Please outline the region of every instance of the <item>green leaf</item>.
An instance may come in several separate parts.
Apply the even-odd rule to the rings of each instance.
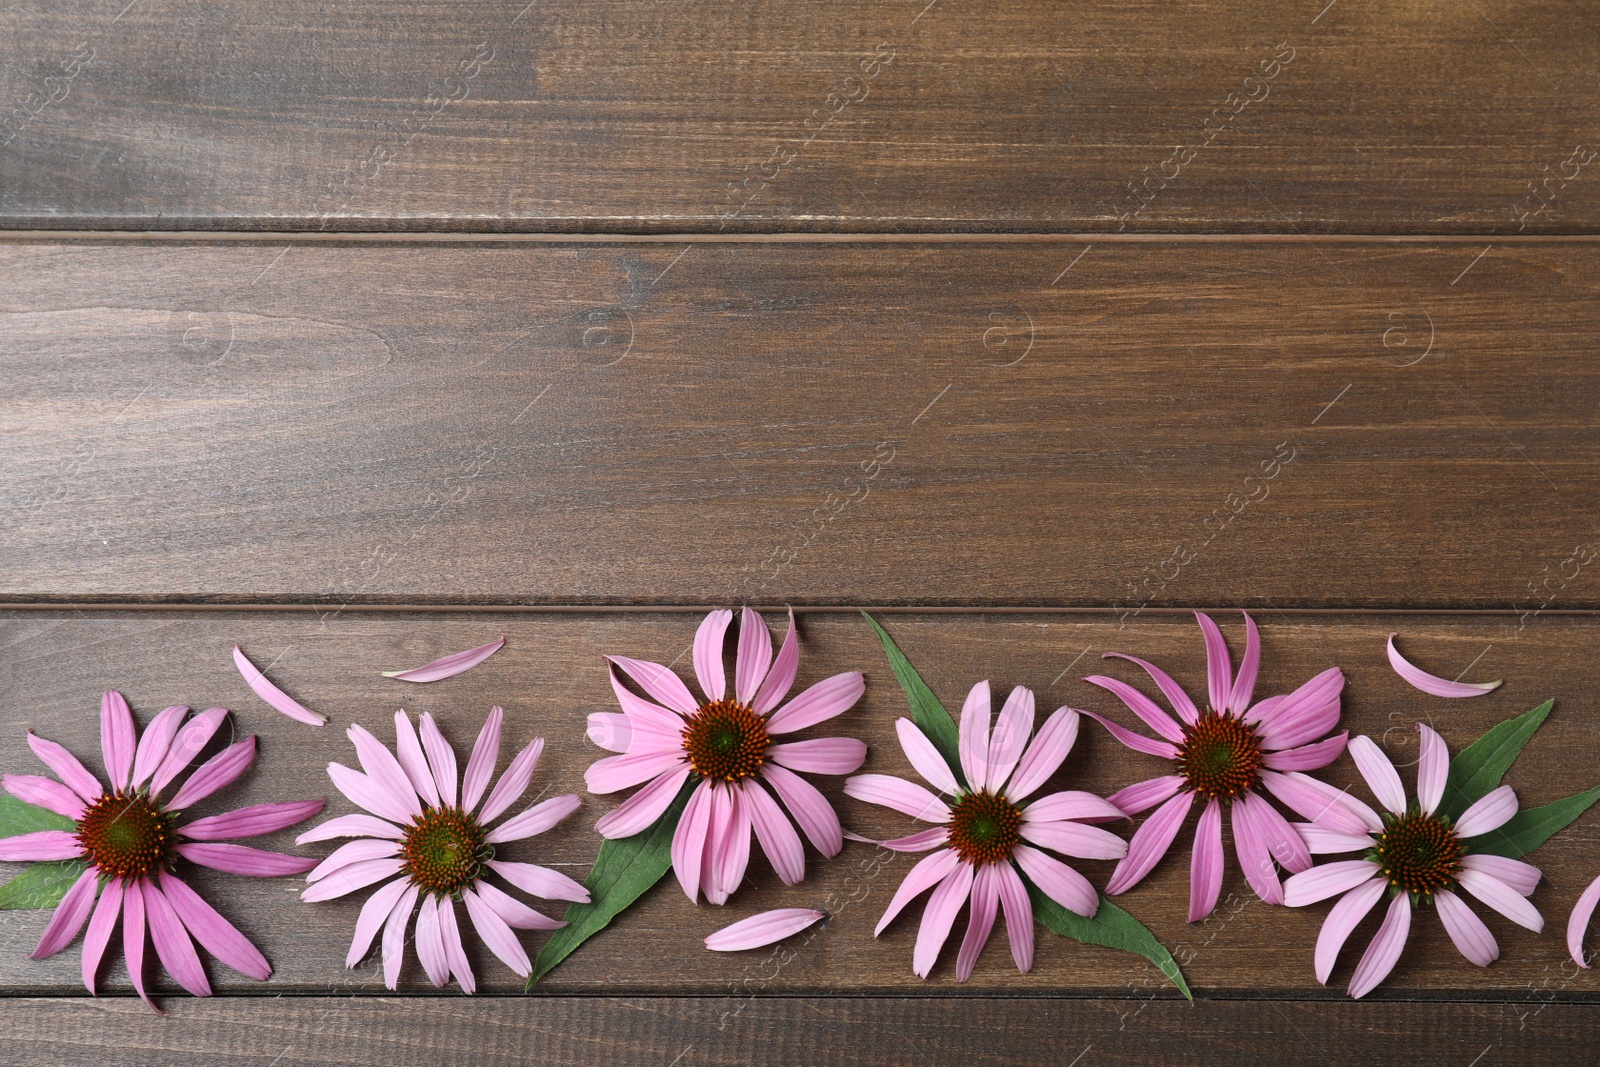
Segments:
[[[1473,803],[1497,787],[1534,733],[1546,719],[1553,706],[1553,700],[1549,700],[1522,715],[1499,723],[1461,752],[1451,762],[1444,797],[1438,813],[1456,820]]]
[[[863,609],[862,614],[877,633],[887,655],[891,668],[907,697],[914,723],[929,739],[942,754],[962,788],[967,785],[959,760],[959,733],[956,723],[882,627]]]
[[[77,860],[36,862],[4,885],[0,885],[0,910],[54,908],[87,868],[87,864]]]
[[[628,838],[603,841],[596,860],[584,884],[591,896],[590,902],[570,904],[564,918],[568,925],[555,931],[539,953],[527,989],[549,972],[586,940],[607,926],[612,919],[654,885],[671,869],[670,849],[675,830],[691,793],[698,783],[692,780],[685,784],[661,818],[647,830]]]
[[[1119,949],[1141,955],[1156,965],[1191,1003],[1193,998],[1179,967],[1171,954],[1146,927],[1130,914],[1102,896],[1094,918],[1085,918],[1061,906],[1025,878],[1036,920],[1054,933],[1082,942]]]
[[[50,830],[75,830],[77,824],[72,820],[43,808],[28,804],[6,793],[0,793],[0,838],[10,837],[22,834]]]
[[[1568,797],[1537,808],[1520,811],[1498,829],[1469,840],[1471,852],[1519,858],[1537,848],[1552,836],[1575,820],[1600,799],[1600,785],[1585,792]]]

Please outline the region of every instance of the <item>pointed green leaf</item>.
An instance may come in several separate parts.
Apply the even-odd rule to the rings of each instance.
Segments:
[[[0,793],[0,838],[47,830],[75,830],[77,824],[72,820],[56,813],[24,802],[6,793]]]
[[[37,862],[0,887],[0,910],[54,908],[87,868],[87,864],[77,860]]]
[[[956,723],[882,627],[863,609],[862,614],[877,633],[887,655],[891,668],[907,697],[913,722],[929,739],[941,753],[952,770],[959,784],[965,789],[967,783],[960,765],[959,752],[959,733]]]
[[[1154,963],[1174,984],[1185,997],[1192,1002],[1193,997],[1176,961],[1150,930],[1130,914],[1102,896],[1095,916],[1087,919],[1061,906],[1024,877],[1028,889],[1036,920],[1052,932],[1082,942],[1128,951],[1142,956]]]
[[[596,860],[584,884],[591,896],[590,902],[570,904],[564,918],[568,925],[555,931],[538,955],[527,989],[554,968],[581,944],[608,925],[613,918],[659,881],[671,868],[670,849],[675,830],[691,793],[698,783],[692,780],[685,784],[661,818],[647,830],[628,838],[603,841]]]
[[[1548,700],[1526,713],[1498,724],[1451,760],[1444,797],[1439,809],[1440,814],[1455,820],[1473,803],[1498,786],[1504,776],[1534,733],[1545,720],[1553,707],[1553,700]]]
[[[1496,830],[1469,840],[1469,846],[1472,852],[1519,858],[1536,849],[1552,836],[1575,820],[1600,799],[1600,785],[1585,792],[1564,798],[1538,808],[1523,810]]]

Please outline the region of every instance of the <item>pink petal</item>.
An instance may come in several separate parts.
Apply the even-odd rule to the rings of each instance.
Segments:
[[[1383,824],[1378,815],[1364,802],[1321,781],[1299,772],[1281,773],[1264,769],[1260,777],[1263,786],[1293,811],[1329,830],[1350,835],[1381,832]]]
[[[322,800],[257,805],[197,820],[180,828],[179,833],[190,840],[217,840],[257,836],[277,831],[297,824],[320,813],[325,806]]]
[[[420,739],[443,806],[457,806],[457,765],[454,753],[442,734],[430,713],[425,712],[420,716],[419,725]]]
[[[1519,804],[1511,786],[1503,785],[1493,790],[1471,805],[1457,820],[1455,828],[1457,834],[1463,838],[1470,838],[1496,830],[1503,825],[1517,813]]]
[[[1600,902],[1600,878],[1595,878],[1579,897],[1570,916],[1567,931],[1567,943],[1570,955],[1577,965],[1584,968],[1591,967],[1583,950],[1582,943],[1596,907]]]
[[[1285,818],[1262,797],[1255,793],[1247,793],[1236,802],[1248,805],[1263,842],[1271,854],[1283,868],[1292,874],[1310,868],[1312,862],[1310,853],[1303,840]]]
[[[1148,697],[1131,686],[1115,678],[1097,675],[1085,677],[1082,681],[1102,687],[1113,693],[1153,730],[1168,741],[1178,744],[1183,742],[1183,730],[1176,720]]]
[[[231,745],[203,764],[193,772],[166,806],[171,811],[182,811],[235,781],[253,762],[256,752],[256,737],[252,735],[244,740]]]
[[[935,827],[902,837],[888,840],[876,840],[847,831],[845,835],[848,839],[870,844],[893,851],[910,853],[923,852],[945,845],[949,839],[948,828],[943,826]]]
[[[674,744],[681,744],[681,736],[687,725],[683,715],[654,702],[638,696],[623,686],[614,669],[608,671],[608,676],[615,695],[628,721],[629,741],[628,748],[632,749],[640,740],[648,740],[652,748],[669,747]]]
[[[1036,733],[1019,763],[1006,789],[1007,798],[1015,802],[1023,800],[1041,787],[1060,766],[1070,752],[1077,737],[1080,717],[1078,712],[1069,707],[1060,707],[1049,717]]]
[[[1348,730],[1320,741],[1285,750],[1264,752],[1263,765],[1268,768],[1281,771],[1304,771],[1320,769],[1332,762],[1345,751],[1349,737]]]
[[[1385,918],[1356,968],[1348,990],[1352,998],[1359,999],[1378,985],[1392,970],[1401,955],[1409,932],[1411,909],[1409,894],[1401,893],[1392,900]]]
[[[499,755],[501,729],[503,722],[503,709],[496,705],[491,710],[478,736],[463,777],[461,803],[462,809],[473,811],[487,788]]]
[[[133,717],[125,698],[117,691],[108,691],[103,694],[101,721],[103,760],[114,792],[125,792],[129,785],[137,744]]]
[[[489,882],[480,880],[475,887],[480,900],[495,912],[506,924],[514,929],[552,930],[564,927],[567,923],[548,917],[505,893]]]
[[[896,730],[902,748],[913,767],[924,779],[943,793],[953,796],[961,792],[954,774],[940,752],[910,719],[902,717],[896,720]]]
[[[494,844],[516,841],[540,834],[555,826],[578,809],[582,801],[575,793],[550,798],[529,808],[490,831],[486,838],[487,843]]]
[[[124,884],[120,878],[111,878],[101,894],[85,933],[81,964],[81,973],[86,988],[92,996],[96,993],[95,983],[96,973],[120,913],[123,898]]]
[[[956,976],[958,983],[963,983],[970,978],[980,954],[991,934],[999,902],[999,888],[996,865],[990,864],[976,870],[971,888],[969,923],[958,953]]]
[[[569,876],[535,864],[496,860],[489,860],[485,866],[516,887],[528,893],[545,899],[587,903],[590,899],[589,890]]]
[[[988,766],[986,766],[990,732],[992,703],[989,682],[985,679],[972,687],[965,701],[958,729],[958,751],[961,768],[969,786],[974,791],[982,791],[987,785]]]
[[[1028,805],[1022,812],[1023,823],[1058,821],[1068,819],[1086,821],[1106,821],[1122,819],[1127,817],[1122,811],[1108,801],[1084,791],[1070,790],[1049,794]]]
[[[318,902],[343,896],[400,873],[404,868],[404,860],[392,857],[364,861],[348,865],[334,872],[301,892],[301,900],[308,902]]]
[[[236,644],[233,657],[237,668],[255,694],[272,707],[291,719],[318,727],[325,726],[327,717],[311,711],[295,700],[269,680],[242,652],[241,648]]]
[[[1211,798],[1202,810],[1197,826],[1191,861],[1191,889],[1188,922],[1196,922],[1211,914],[1219,898],[1225,859],[1221,838],[1221,812],[1219,800]]]
[[[603,795],[627,789],[677,770],[687,764],[684,749],[666,751],[651,751],[606,757],[592,763],[585,771],[585,780],[588,790],[592,793]]]
[[[37,947],[29,955],[29,959],[43,959],[65,948],[77,935],[87,921],[95,903],[99,874],[97,869],[90,867],[81,874],[57,905]]]
[[[457,924],[453,901],[447,896],[438,899],[437,912],[441,942],[451,973],[455,976],[463,991],[469,995],[475,993],[475,979],[464,950]]]
[[[441,657],[421,667],[402,671],[381,672],[384,677],[405,681],[421,683],[437,681],[458,675],[484,662],[504,646],[506,640],[503,636],[493,642],[471,649]]]
[[[809,927],[826,916],[824,912],[802,908],[784,908],[759,913],[729,925],[703,939],[707,948],[714,951],[740,951],[767,946],[776,943]]]
[[[753,701],[772,661],[772,640],[765,623],[757,612],[747,607],[742,609],[735,667],[735,692],[739,702],[748,705]]]
[[[1016,871],[1011,864],[1001,863],[993,866],[997,873],[1000,902],[1006,919],[1007,935],[1011,945],[1014,960],[1020,973],[1029,973],[1033,962],[1033,917],[1031,904],[1025,887]]]
[[[1484,683],[1462,683],[1445,679],[1425,672],[1408,661],[1396,649],[1394,641],[1397,632],[1390,632],[1387,644],[1387,653],[1390,664],[1396,673],[1415,688],[1432,695],[1448,698],[1462,698],[1480,696],[1493,691],[1501,685],[1503,680]]]
[[[703,780],[692,792],[675,830],[670,851],[675,874],[681,886],[692,903],[697,903],[700,885],[700,872],[710,827],[712,788],[709,780]]]
[[[589,714],[586,735],[591,742],[602,748],[615,753],[626,753],[630,747],[632,736],[632,727],[626,714],[618,713],[598,712]]]
[[[1254,892],[1267,904],[1283,904],[1283,890],[1267,844],[1267,834],[1256,818],[1257,812],[1251,804],[1236,801],[1231,807],[1231,819],[1235,848],[1243,874]],[[1249,799],[1252,794],[1246,794],[1244,799]]]
[[[472,924],[479,937],[495,956],[517,975],[524,978],[531,976],[532,964],[511,927],[471,889],[462,890],[462,899]]]
[[[157,887],[150,881],[135,882],[136,889],[142,893],[152,941],[162,966],[191,995],[203,997],[211,995],[211,989],[193,944],[173,908]]]
[[[1016,686],[1008,696],[991,735],[987,756],[989,785],[994,792],[1003,790],[1025,751],[1032,735],[1035,718],[1035,699],[1033,693],[1023,686]]]
[[[1291,907],[1300,907],[1348,892],[1377,876],[1381,869],[1378,864],[1365,860],[1348,860],[1323,864],[1292,875],[1284,883],[1284,905]]]
[[[1130,785],[1109,797],[1108,802],[1126,814],[1131,816],[1155,806],[1174,796],[1186,781],[1182,776],[1173,775],[1156,778]]]
[[[1487,927],[1458,896],[1446,890],[1442,890],[1434,895],[1433,900],[1442,923],[1454,944],[1469,961],[1484,968],[1499,957],[1498,945]]]
[[[595,829],[603,838],[616,839],[631,837],[646,830],[658,820],[671,804],[689,777],[692,769],[685,763],[673,770],[664,772],[596,822]]]
[[[407,878],[401,877],[388,882],[371,895],[364,904],[359,914],[352,942],[346,958],[346,968],[353,968],[366,956],[374,940],[410,884]]]
[[[394,801],[399,810],[405,810],[409,819],[421,816],[423,809],[416,791],[411,784],[409,777],[394,754],[369,732],[359,725],[351,725],[346,732],[356,750],[361,767],[371,781]]]
[[[771,714],[767,723],[768,733],[775,735],[799,731],[834,717],[854,706],[864,693],[865,683],[861,672],[846,672],[831,677],[812,685]]]
[[[1146,660],[1130,655],[1113,652],[1103,653],[1102,658],[1118,658],[1132,662],[1143,668],[1164,694],[1182,722],[1192,725],[1198,721],[1199,712],[1192,700],[1182,688],[1165,672]]]
[[[248,876],[271,877],[304,873],[317,864],[315,858],[292,856],[236,844],[215,842],[179,842],[174,846],[177,853],[195,863],[230,873]]]
[[[924,910],[913,954],[913,970],[919,977],[927,978],[948,936],[957,913],[968,900],[974,876],[973,868],[965,864],[960,864],[935,887]],[[987,734],[987,721],[983,730]]]
[[[729,797],[731,810],[719,851],[716,878],[721,897],[717,903],[723,903],[742,883],[748,866],[752,828],[751,816],[744,801],[744,791],[729,787],[726,791]]]
[[[1080,712],[1099,723],[1109,731],[1116,740],[1133,750],[1175,761],[1178,756],[1178,748],[1167,742],[1148,738],[1137,734],[1093,712],[1082,711]]]
[[[713,783],[706,846],[702,854],[700,883],[708,903],[719,905],[726,903],[728,893],[723,886],[721,878],[722,860],[734,819],[733,805],[730,790]]]
[[[1508,885],[1493,876],[1471,868],[1465,868],[1457,876],[1461,887],[1483,903],[1507,918],[1537,933],[1543,930],[1543,918],[1532,904]]]
[[[1219,714],[1229,711],[1233,685],[1233,673],[1230,655],[1225,642],[1216,624],[1207,616],[1197,611],[1194,616],[1202,631],[1207,656],[1210,708]]]
[[[682,681],[666,667],[655,663],[613,656],[607,658],[636,684],[657,702],[685,716],[692,715],[698,710],[699,704]]]
[[[158,1014],[166,1014],[152,1002],[145,991],[143,971],[146,919],[143,895],[139,883],[135,881],[129,884],[124,894],[123,907],[123,933],[124,955],[129,976],[139,997]]]
[[[1339,698],[1344,686],[1344,676],[1338,668],[1329,668],[1272,706],[1271,711],[1261,711],[1258,721],[1264,749],[1275,750],[1293,748],[1322,737],[1337,726],[1340,712]],[[1250,711],[1261,709],[1267,702],[1263,701]],[[1251,721],[1248,713],[1245,720]]]
[[[1256,625],[1248,613],[1241,610],[1245,621],[1247,637],[1246,650],[1237,674],[1233,682],[1229,704],[1229,711],[1241,716],[1251,705],[1260,664],[1260,640]]]
[[[306,876],[307,883],[314,883],[344,867],[357,862],[379,859],[398,855],[401,845],[397,841],[369,838],[360,838],[341,846],[315,866]]]
[[[1463,866],[1500,880],[1525,898],[1534,892],[1542,877],[1540,869],[1520,860],[1488,854],[1469,854],[1461,860]]]
[[[1373,847],[1373,838],[1367,834],[1347,834],[1329,830],[1314,823],[1295,823],[1294,828],[1306,844],[1309,852],[1314,855],[1358,851],[1364,851]]]
[[[407,713],[399,709],[395,714],[396,740],[396,756],[414,790],[430,807],[441,807],[441,800],[436,783],[428,765],[415,729]]]
[[[697,680],[702,691],[710,701],[723,700],[726,694],[726,680],[723,662],[723,647],[726,631],[733,617],[731,610],[717,609],[708,614],[698,628],[693,644],[693,664]]]
[[[72,831],[51,830],[47,831],[37,831],[0,839],[0,861],[21,862],[75,859],[84,853]]]
[[[87,804],[94,804],[105,791],[97,780],[61,745],[36,735],[29,731],[28,743],[35,755]]]
[[[1166,853],[1189,811],[1194,797],[1193,793],[1184,792],[1173,796],[1164,803],[1140,826],[1129,843],[1128,855],[1119,864],[1106,888],[1107,895],[1116,895],[1126,891],[1142,880]]]
[[[241,933],[206,902],[188,885],[169,872],[161,875],[161,887],[165,896],[191,936],[214,957],[237,972],[255,980],[265,981],[271,973],[271,966],[260,951]]]
[[[752,778],[741,783],[746,809],[750,816],[753,830],[763,852],[782,882],[787,885],[793,885],[804,878],[804,851],[799,836],[776,802],[760,784]]]
[[[813,846],[826,857],[836,855],[843,847],[843,833],[838,817],[832,806],[816,788],[799,776],[779,766],[770,763],[762,767],[761,776],[772,788]]]
[[[1127,844],[1118,836],[1100,828],[1065,820],[1055,821],[1025,821],[1020,828],[1021,837],[1033,844],[1077,858],[1090,859],[1123,859],[1127,853]]]
[[[328,767],[329,776],[336,788],[353,803],[369,812],[393,823],[404,825],[411,821],[412,814],[386,790],[380,788],[366,775],[337,763],[330,763]]]
[[[1019,843],[1014,849],[1012,857],[1023,872],[1048,896],[1063,907],[1085,917],[1092,917],[1098,909],[1099,898],[1092,885],[1079,872],[1045,853]]]
[[[788,613],[789,626],[784,640],[770,670],[751,704],[752,709],[759,715],[765,715],[782,702],[794,682],[798,667],[798,648],[794,614],[791,608]]]
[[[80,820],[87,806],[75,792],[55,780],[35,775],[4,774],[3,781],[6,791],[23,802],[49,810],[75,821]]]
[[[406,929],[420,894],[419,886],[409,885],[385,922],[382,943],[383,970],[387,989],[395,989],[403,962]]]
[[[1392,763],[1388,758],[1369,737],[1362,735],[1354,738],[1349,742],[1348,750],[1364,780],[1382,805],[1393,814],[1404,814],[1407,809],[1406,796],[1399,776]]]
[[[953,850],[944,849],[924,857],[908,872],[875,928],[874,937],[879,936],[892,920],[916,897],[942,881],[960,866],[965,866]]]
[[[1449,755],[1443,739],[1431,728],[1421,723],[1416,723],[1419,734],[1419,753],[1417,794],[1420,810],[1426,814],[1433,814],[1442,799],[1448,773]]]
[[[438,901],[434,896],[425,894],[422,898],[414,935],[417,954],[431,983],[440,989],[447,984],[449,979],[449,961],[446,955],[438,915]]]
[[[139,739],[132,771],[131,786],[137,788],[145,784],[160,766],[169,752],[172,740],[189,710],[188,706],[179,705],[166,708],[159,712],[145,728]]]
[[[213,707],[197,715],[181,728],[169,750],[150,780],[149,791],[152,796],[159,794],[178,774],[182,772],[207,745],[228,714],[227,708]]]
[[[493,821],[519,799],[528,787],[544,746],[544,738],[536,738],[521,750],[513,759],[490,792],[478,816],[481,822],[486,824]]]
[[[296,843],[300,845],[342,837],[379,837],[399,840],[405,835],[400,827],[370,815],[362,814],[351,814],[331,819],[297,836]]]
[[[864,763],[867,751],[865,743],[853,738],[831,737],[806,740],[776,745],[769,748],[768,755],[776,762],[795,771],[819,774],[840,775],[853,773]]]
[[[889,807],[925,822],[948,823],[952,810],[937,796],[923,787],[905,780],[882,774],[862,774],[847,779],[843,788],[845,795],[866,803]]]

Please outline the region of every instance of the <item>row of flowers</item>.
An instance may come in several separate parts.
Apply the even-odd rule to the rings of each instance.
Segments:
[[[911,967],[926,978],[966,909],[954,971],[967,981],[1001,914],[1017,969],[1030,970],[1037,909],[1057,907],[1090,920],[1108,906],[1093,884],[1063,858],[1119,861],[1103,892],[1122,895],[1152,873],[1196,810],[1187,919],[1199,922],[1215,910],[1224,878],[1223,822],[1228,822],[1241,875],[1264,903],[1300,907],[1336,897],[1315,945],[1314,973],[1325,984],[1354,929],[1387,897],[1381,923],[1355,966],[1347,991],[1359,998],[1378,986],[1398,962],[1416,910],[1431,907],[1461,954],[1482,967],[1498,957],[1497,941],[1466,897],[1535,932],[1544,922],[1529,899],[1542,875],[1504,846],[1520,806],[1511,788],[1452,762],[1441,736],[1421,723],[1415,790],[1409,796],[1395,767],[1372,739],[1339,730],[1344,675],[1332,667],[1289,692],[1256,699],[1261,658],[1258,628],[1245,614],[1245,650],[1236,671],[1217,624],[1197,612],[1208,661],[1208,689],[1199,702],[1153,662],[1113,653],[1143,670],[1169,707],[1119,678],[1091,675],[1151,731],[1143,735],[1097,714],[1062,706],[1039,723],[1032,691],[1014,687],[996,712],[988,681],[975,684],[953,721],[879,629],[914,711],[895,725],[903,755],[923,782],[859,771],[867,745],[852,737],[791,737],[840,716],[865,693],[861,672],[838,673],[792,695],[800,668],[794,615],[776,652],[765,621],[748,607],[739,621],[730,679],[724,654],[734,612],[710,612],[693,640],[695,693],[667,666],[614,655],[608,668],[619,709],[589,715],[587,737],[610,754],[589,766],[585,784],[596,795],[634,791],[595,824],[608,849],[653,841],[690,902],[725,903],[744,881],[754,843],[786,886],[806,877],[806,844],[832,858],[853,835],[808,776],[846,775],[844,794],[927,823],[927,828],[874,845],[921,856],[893,895],[876,932],[926,893]],[[52,956],[82,935],[82,976],[90,992],[120,919],[123,956],[141,998],[147,942],[175,982],[198,997],[211,991],[196,945],[236,972],[264,981],[272,969],[257,947],[177,875],[183,861],[246,877],[305,874],[307,903],[373,889],[360,909],[346,963],[354,968],[379,944],[386,985],[396,988],[408,938],[429,981],[476,989],[462,934],[462,915],[487,949],[518,976],[538,977],[517,931],[564,928],[499,885],[546,900],[593,906],[590,887],[548,867],[501,858],[498,847],[546,832],[579,809],[577,795],[550,797],[506,818],[531,785],[544,739],[522,746],[496,780],[505,716],[493,708],[463,768],[434,718],[395,713],[393,749],[358,724],[347,729],[360,769],[329,763],[331,782],[360,812],[336,816],[299,835],[297,844],[345,840],[323,859],[269,852],[236,842],[298,825],[323,811],[322,800],[264,804],[190,820],[190,809],[240,778],[256,756],[254,736],[229,745],[183,776],[226,719],[226,709],[165,708],[139,730],[126,700],[109,691],[100,709],[104,782],[62,746],[29,733],[30,748],[57,777],[5,774],[7,793],[59,821],[0,840],[0,860],[81,863],[32,956]],[[1166,761],[1166,772],[1107,796],[1050,788],[1087,716],[1129,749]],[[786,908],[748,918],[706,939],[711,949],[739,950],[775,943],[823,917],[812,909]],[[1389,636],[1390,661],[1409,683],[1437,696],[1476,696],[1495,687],[1438,680],[1403,660]],[[236,662],[257,693],[285,714],[319,726],[324,719],[291,699],[236,650]],[[447,677],[485,661],[504,641],[396,675],[423,682]],[[1315,775],[1347,751],[1379,807]],[[1583,931],[1600,895],[1598,880],[1573,912],[1568,947],[1581,965]],[[651,876],[573,936],[554,962],[644,891]],[[1128,841],[1106,827],[1148,812]]]

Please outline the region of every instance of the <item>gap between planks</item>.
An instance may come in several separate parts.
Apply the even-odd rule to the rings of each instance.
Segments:
[[[165,602],[122,601],[74,602],[31,601],[7,602],[0,598],[0,613],[15,611],[106,613],[176,612],[347,614],[503,614],[508,615],[585,614],[703,613],[712,607],[725,606],[722,602],[687,604],[552,604],[394,603],[337,604],[324,602],[288,603],[239,601]],[[824,604],[813,605],[759,602],[734,604],[769,613],[790,609],[797,615],[869,612],[876,615],[911,615],[1112,616],[1128,613],[1125,608],[1093,606],[922,605]],[[1338,616],[1515,617],[1526,613],[1516,609],[1302,606],[1246,604],[1143,607],[1139,616],[1191,616],[1194,612],[1271,611],[1279,615]],[[1540,616],[1600,617],[1600,608],[1592,609],[1546,609]]]

